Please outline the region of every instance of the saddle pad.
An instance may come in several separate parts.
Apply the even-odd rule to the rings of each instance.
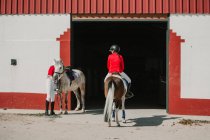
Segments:
[[[119,75],[111,75],[111,76],[119,78],[123,81],[125,92],[126,94],[127,90],[127,82],[124,80],[126,79],[124,79]]]

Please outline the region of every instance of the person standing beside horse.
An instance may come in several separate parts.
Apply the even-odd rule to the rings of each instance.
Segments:
[[[45,115],[49,115],[48,108],[49,110],[49,103],[51,103],[51,110],[50,115],[55,115],[54,108],[55,92],[56,85],[54,80],[53,77],[55,69],[54,64],[50,66],[48,70],[48,73],[46,81],[46,91],[47,95],[45,105],[46,109],[45,110]]]
[[[125,80],[128,85],[127,86],[127,91],[125,96],[127,98],[125,99],[133,97],[133,93],[130,90],[131,83],[131,79],[129,78],[127,74],[125,74],[124,69],[124,61],[123,56],[119,54],[120,50],[120,47],[117,45],[112,45],[109,50],[111,53],[108,57],[107,63],[108,73],[106,76],[104,81],[114,73],[118,73],[122,78],[124,80]]]

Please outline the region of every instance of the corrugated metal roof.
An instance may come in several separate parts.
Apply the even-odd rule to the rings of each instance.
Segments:
[[[75,14],[159,14],[178,13],[182,14],[186,13],[186,14],[190,13],[194,14],[198,13],[199,14],[204,14],[202,13],[209,14],[210,12],[210,0],[0,0],[0,14],[70,14],[68,13]]]

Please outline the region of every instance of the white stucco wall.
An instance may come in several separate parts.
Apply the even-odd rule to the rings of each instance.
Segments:
[[[45,93],[45,81],[47,74],[48,68],[52,62],[54,58],[59,58],[60,51],[59,48],[60,45],[56,38],[59,38],[61,34],[69,28],[70,28],[70,15],[6,15],[1,15],[0,18],[0,81],[0,92],[15,92],[38,93]],[[17,59],[17,65],[12,67],[10,60],[12,59]]]
[[[170,29],[171,29],[179,35],[180,35],[182,39],[185,39],[185,43],[182,43],[181,50],[181,98],[185,98],[206,99],[210,99],[210,15],[170,15]]]

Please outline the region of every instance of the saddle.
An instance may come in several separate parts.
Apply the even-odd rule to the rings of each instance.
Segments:
[[[71,66],[67,66],[65,69],[67,75],[71,82],[75,79],[74,74],[73,76],[73,71]]]

